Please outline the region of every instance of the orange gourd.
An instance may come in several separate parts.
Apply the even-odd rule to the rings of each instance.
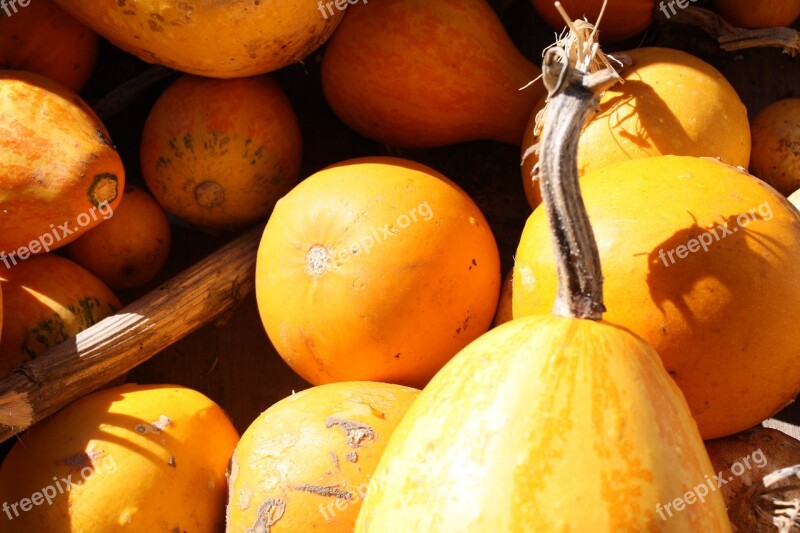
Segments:
[[[104,221],[103,213],[118,206],[124,187],[124,171],[120,157],[110,141],[107,130],[91,109],[75,93],[48,79],[33,73],[6,70],[0,72],[0,228],[0,260],[7,266],[35,254],[49,251],[69,243],[81,233]]]
[[[752,173],[788,196],[800,187],[800,98],[789,98],[776,101],[759,112],[752,122],[752,155],[750,169]]]
[[[410,147],[432,147],[479,139],[492,139],[516,145],[520,142],[526,120],[533,105],[544,92],[540,81],[521,91],[520,89],[539,76],[539,69],[518,52],[486,0],[383,0],[351,6],[345,20],[327,46],[322,65],[322,81],[326,99],[338,116],[349,126],[361,134],[382,143]]]
[[[15,367],[42,354],[56,345],[67,340],[120,309],[122,305],[115,295],[103,282],[88,271],[69,260],[52,254],[48,254],[30,258],[9,269],[0,265],[0,284],[4,293],[4,305],[14,311],[6,315],[0,340],[0,376],[4,376]]]
[[[7,2],[2,5],[7,12],[0,11],[0,68],[20,69],[37,73],[62,84],[73,91],[79,92],[91,75],[96,62],[99,44],[98,36],[92,31],[65,12],[51,0],[31,0],[23,7],[20,2]]]
[[[661,155],[683,155],[718,158],[731,165],[747,168],[750,160],[750,129],[745,107],[731,85],[714,67],[694,56],[678,50],[653,47],[624,52],[634,63],[621,72],[624,83],[614,86],[601,96],[598,113],[588,122],[580,136],[578,152],[579,175],[619,162]],[[538,205],[538,184],[531,181],[530,172],[536,161],[536,155],[527,157],[523,170],[523,182],[531,207]],[[533,114],[526,130],[523,153],[538,140],[532,133]]]
[[[312,384],[358,380],[383,381],[415,386],[424,384],[456,352],[489,328],[495,311],[500,287],[499,256],[495,240],[483,215],[466,193],[443,175],[424,165],[398,158],[376,157],[345,161],[325,169],[307,178],[277,203],[260,244],[256,269],[256,292],[261,319],[276,350],[297,373]]]
[[[0,513],[0,528],[7,533],[102,531],[189,531],[201,533],[214,533],[223,530],[227,465],[238,439],[235,429],[221,408],[199,392],[178,386],[162,385],[125,385],[94,393],[76,401],[54,415],[32,427],[6,457],[0,470],[0,502],[6,502]]]
[[[600,267],[592,234],[580,196],[572,135],[576,137],[602,86],[594,86],[576,69],[552,90],[551,104],[559,120],[545,123],[543,166],[545,202],[552,223],[552,251],[557,253],[560,283],[553,314],[518,318],[486,333],[457,354],[427,385],[396,429],[376,469],[356,524],[355,533],[495,531],[510,532],[591,531],[595,532],[686,531],[727,532],[731,531],[720,492],[711,492],[705,482],[714,474],[687,404],[652,347],[626,329],[602,320],[603,302]],[[705,488],[703,502],[694,499],[674,510],[674,503],[702,484]],[[552,66],[552,51],[545,56],[545,79],[561,79]]]
[[[722,437],[752,427],[781,409],[800,392],[800,366],[795,364],[800,332],[794,325],[800,318],[800,277],[796,276],[800,257],[800,215],[778,192],[745,172],[716,161],[691,157],[665,156],[624,162],[582,176],[581,187],[599,246],[609,320],[626,327],[652,344],[686,397],[704,438]],[[542,313],[548,309],[557,289],[553,260],[548,253],[549,230],[544,210],[536,209],[527,222],[517,251],[513,287],[513,317]]]
[[[790,26],[800,15],[800,0],[760,0],[756,2],[749,0],[712,0],[715,6],[720,14],[729,22],[735,26],[746,28],[766,28]]]
[[[309,0],[288,0],[277,2],[218,2],[162,2],[155,0],[56,0],[61,7],[115,45],[147,62],[160,64],[192,74],[220,78],[244,77],[276,70],[302,60],[325,42],[342,20],[344,9],[336,9],[325,14],[322,3]]]
[[[277,199],[286,194],[297,181],[301,159],[301,134],[294,111],[284,92],[273,79],[265,76],[222,80],[192,76],[183,76],[166,89],[151,110],[144,127],[141,145],[141,166],[145,181],[158,202],[169,212],[200,228],[208,230],[233,230],[240,229],[267,217]]]
[[[70,258],[97,276],[112,288],[123,289],[142,285],[150,281],[160,272],[166,261],[170,250],[171,232],[168,219],[160,205],[147,192],[128,184],[125,189],[124,199],[114,213],[110,213],[107,221],[81,236],[66,248],[66,252]]]
[[[350,533],[367,492],[369,480],[396,426],[418,395],[418,390],[398,385],[370,382],[344,382],[324,385],[299,392],[280,401],[261,414],[243,434],[232,457],[226,522],[228,531],[267,531],[271,533],[317,531]]]
[[[618,41],[632,37],[644,31],[651,24],[656,3],[652,0],[609,0],[599,27],[599,36],[601,41],[606,42]],[[593,25],[598,19],[604,0],[562,0],[561,4],[572,19],[586,19]],[[565,22],[555,7],[553,0],[530,0],[534,7],[550,26],[557,30],[565,28]]]
[[[512,304],[512,283],[513,269],[506,276],[503,282],[496,312],[492,327],[496,327],[513,319]]]

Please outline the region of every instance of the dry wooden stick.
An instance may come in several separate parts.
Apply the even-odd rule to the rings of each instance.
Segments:
[[[793,56],[800,54],[800,32],[791,28],[767,28],[750,30],[736,27],[730,24],[717,14],[709,10],[693,6],[681,10],[669,20],[673,22],[697,26],[717,40],[722,48],[727,51],[733,51],[757,47],[781,47],[784,52]]]
[[[0,443],[113,379],[122,375],[187,335],[231,311],[254,289],[256,254],[264,228],[260,224],[200,262],[118,312],[51,349],[41,356],[18,367],[0,382]]]

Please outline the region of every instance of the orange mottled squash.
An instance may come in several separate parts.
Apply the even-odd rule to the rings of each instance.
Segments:
[[[432,147],[479,139],[492,139],[516,145],[521,142],[525,122],[533,105],[544,92],[540,81],[520,91],[541,72],[515,48],[487,0],[382,0],[351,6],[346,18],[326,48],[322,66],[322,79],[325,95],[332,108],[345,123],[362,135],[386,144],[413,147]]]
[[[107,130],[85,102],[73,92],[48,79],[33,73],[6,70],[0,72],[0,229],[0,261],[14,263],[24,260],[32,254],[47,252],[69,243],[84,231],[103,222],[105,211],[115,209],[120,200],[124,186],[124,171],[120,157],[110,141]]]
[[[751,172],[788,196],[800,187],[800,98],[788,98],[774,102],[759,112],[752,122],[752,154],[750,168]]]
[[[11,312],[6,315],[0,340],[0,377],[16,366],[40,355],[49,349],[93,325],[121,308],[121,303],[113,293],[102,281],[80,266],[65,258],[51,254],[47,254],[30,258],[9,269],[0,264],[0,282],[4,295],[4,304]]]
[[[186,75],[177,80],[161,95],[147,117],[141,141],[141,167],[145,181],[158,202],[169,212],[200,228],[211,230],[239,229],[267,217],[277,199],[286,194],[297,181],[301,159],[301,134],[294,111],[284,92],[272,78],[265,76],[222,80]]]
[[[325,10],[323,2],[299,0],[231,2],[227,0],[196,2],[163,2],[156,0],[56,0],[59,5],[118,47],[148,62],[157,63],[192,74],[222,78],[244,77],[275,70],[302,60],[327,40],[344,17],[345,9]]]
[[[489,328],[494,314],[501,281],[498,249],[492,232],[478,207],[463,190],[441,174],[421,164],[399,158],[373,157],[346,161],[327,168],[306,179],[277,203],[260,244],[256,269],[256,293],[262,321],[276,350],[298,374],[313,384],[359,380],[382,381],[421,386],[460,349]]]

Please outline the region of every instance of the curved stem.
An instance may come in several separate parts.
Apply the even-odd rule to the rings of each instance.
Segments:
[[[543,79],[549,92],[549,99],[540,152],[540,184],[543,201],[550,224],[558,272],[558,291],[553,310],[554,315],[600,320],[604,311],[601,266],[594,236],[580,191],[578,180],[577,155],[578,140],[584,125],[596,110],[598,94],[618,81],[618,74],[609,68],[590,75],[569,66],[566,52],[560,48],[551,48],[545,56],[543,64]]]

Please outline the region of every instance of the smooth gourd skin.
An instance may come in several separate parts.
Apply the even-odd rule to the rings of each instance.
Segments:
[[[644,341],[624,329],[605,322],[539,315],[511,321],[487,333],[453,358],[426,387],[397,428],[377,468],[356,525],[356,532],[523,532],[592,531],[596,532],[687,531],[730,532],[721,492],[711,492],[704,503],[697,502],[663,521],[655,508],[678,498],[713,475],[709,459],[682,395],[664,369],[659,357]]]
[[[0,70],[0,228],[0,250],[8,254],[25,247],[36,253],[43,253],[42,242],[46,243],[45,236],[56,231],[56,236],[48,237],[50,251],[66,244],[104,220],[102,214],[107,209],[116,209],[124,188],[124,169],[119,155],[110,141],[108,132],[91,108],[72,91],[40,75],[21,71]],[[24,250],[17,255],[24,260]],[[59,227],[66,223],[65,230]]]
[[[239,438],[224,410],[199,392],[173,385],[129,385],[97,392],[78,400],[49,418],[33,426],[15,445],[0,467],[0,502],[14,503],[56,483],[53,478],[72,478],[73,488],[29,510],[10,520],[5,513],[0,513],[1,530],[8,533],[48,532],[59,533],[129,531],[184,531],[216,533],[223,528],[226,486],[226,466]],[[89,466],[93,472],[80,473]]]
[[[765,28],[789,26],[800,16],[800,0],[760,0],[756,2],[749,0],[713,0],[716,9],[726,20],[735,26],[746,28]]]
[[[788,98],[774,102],[761,111],[752,121],[752,156],[750,168],[753,174],[770,184],[784,194],[789,195],[800,187],[800,98]]]
[[[668,371],[682,389],[704,438],[726,436],[756,425],[788,404],[800,391],[800,366],[797,361],[800,332],[796,325],[800,319],[800,276],[796,275],[800,258],[800,217],[783,196],[763,182],[742,171],[712,160],[687,157],[663,156],[612,165],[581,177],[581,188],[598,245],[602,266],[607,320],[628,328],[648,341],[661,356]],[[513,315],[517,317],[550,311],[556,292],[556,274],[544,208],[538,208],[527,221],[517,253],[513,284]],[[694,252],[677,248],[702,237],[709,243],[705,252],[698,242]]]
[[[61,84],[78,93],[88,80],[95,66],[99,45],[99,38],[95,33],[65,12],[51,0],[32,0],[26,7],[16,4],[17,13],[13,13],[10,2],[6,3],[13,16],[7,16],[4,12],[0,12],[0,64],[8,68],[35,72]]]
[[[421,164],[400,158],[373,157],[345,161],[310,176],[277,203],[260,243],[256,268],[256,295],[263,324],[276,350],[301,377],[314,384],[351,380],[383,381],[421,387],[458,351],[489,328],[495,311],[501,284],[499,255],[492,231],[476,204],[463,190],[441,174]]]
[[[611,42],[629,38],[639,34],[647,28],[653,20],[653,14],[656,3],[652,0],[609,0],[599,27],[599,34],[601,42]],[[596,23],[604,2],[600,0],[562,0],[562,4],[572,20],[585,18],[592,24]],[[547,23],[557,30],[562,30],[565,26],[565,22],[551,0],[530,0],[534,7]]]
[[[253,1],[246,2],[225,0],[195,2],[148,0],[56,0],[59,5],[118,47],[150,63],[157,63],[191,74],[221,78],[244,77],[276,70],[303,59],[326,41],[343,18],[345,11],[336,9],[325,18],[319,9],[317,0]]]
[[[396,426],[419,394],[418,390],[398,385],[370,382],[341,382],[316,387],[291,395],[272,406],[258,417],[243,434],[232,459],[226,525],[229,533],[244,533],[273,522],[267,529],[271,533],[317,531],[351,533],[368,487],[369,480]],[[280,518],[276,519],[278,509],[283,509]]]
[[[518,145],[522,138],[524,125],[533,105],[544,92],[542,82],[538,81],[524,90],[519,90],[540,75],[540,70],[515,48],[496,15],[486,0],[383,0],[352,5],[346,18],[327,46],[322,65],[322,81],[326,99],[339,117],[350,127],[365,136],[382,143],[407,147],[433,147],[480,139],[491,139]]]
[[[18,365],[36,357],[119,310],[122,306],[115,294],[96,276],[68,259],[52,254],[47,254],[30,258],[9,269],[0,264],[0,284],[5,293],[5,304],[12,312],[7,314],[3,328],[3,335],[0,339],[0,377],[5,375]]]
[[[294,110],[284,92],[275,80],[267,76],[222,80],[184,75],[167,88],[150,111],[143,130],[140,155],[143,178],[158,202],[169,212],[197,227],[209,230],[234,230],[241,229],[267,217],[277,200],[292,188],[299,176],[302,147],[301,133]]]
[[[655,47],[648,47],[624,52],[634,61],[621,72],[624,81],[605,91],[600,100],[598,113],[589,121],[581,134],[578,149],[578,170],[580,175],[626,160],[663,155],[680,155],[717,158],[728,164],[747,168],[750,161],[751,139],[747,111],[733,87],[714,67],[694,56],[678,50]],[[530,171],[538,159],[532,155],[525,162],[522,173],[523,182],[530,205],[535,208],[541,200],[537,183],[530,182]],[[532,134],[533,114],[526,129],[522,152],[538,140]],[[534,113],[544,105],[541,101]]]

